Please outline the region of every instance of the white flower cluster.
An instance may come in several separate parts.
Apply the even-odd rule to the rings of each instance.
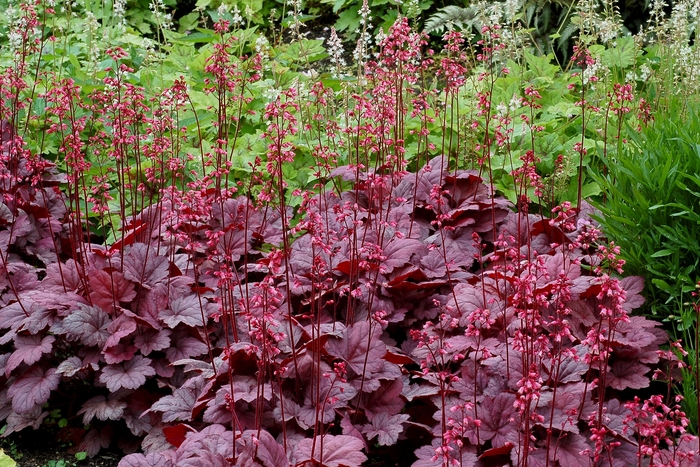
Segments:
[[[271,70],[270,53],[271,48],[268,39],[263,35],[261,35],[256,38],[254,48],[255,52],[260,56],[262,69],[265,70]]]
[[[338,36],[335,28],[331,28],[331,33],[327,45],[327,50],[330,58],[329,59],[334,68],[333,75],[336,79],[340,77],[340,69],[346,66],[346,63],[343,57],[344,53],[344,48],[341,41]]]
[[[603,19],[597,23],[598,32],[600,40],[604,43],[608,43],[614,41],[619,35],[621,31],[621,26],[619,22],[613,17],[609,17]]]
[[[292,33],[295,39],[301,39],[301,30],[303,23],[299,20],[302,10],[302,0],[287,0],[286,4],[290,7],[287,13],[287,16],[292,17],[293,21],[289,24],[289,28]]]
[[[523,6],[522,1],[520,0],[506,0],[503,7],[504,18],[507,24],[512,24],[516,22],[516,17],[520,12]]]
[[[113,5],[112,13],[116,24],[122,32],[126,32],[126,16],[125,18],[126,10],[126,0],[114,0]]]
[[[99,32],[100,30],[100,24],[99,22],[93,13],[89,11],[85,13],[85,23],[84,23],[88,33],[93,39],[88,46],[88,55],[89,59],[88,62],[93,65],[98,63],[101,55],[101,51],[99,45],[99,41],[94,40]]]
[[[608,68],[603,65],[600,61],[596,59],[594,63],[586,67],[583,71],[582,76],[582,80],[583,84],[595,83],[590,78],[596,77],[601,80],[609,72]],[[595,90],[595,85],[591,84],[590,88]]]
[[[15,52],[19,51],[23,46],[24,38],[28,27],[27,18],[21,14],[22,13],[11,4],[10,2],[4,12],[7,21],[9,30],[7,34],[8,42],[8,47],[10,51]],[[40,30],[35,27],[29,32],[29,39],[31,40],[40,37]]]
[[[625,79],[628,82],[639,81],[646,82],[651,75],[652,71],[647,64],[643,64],[636,73],[635,71],[630,71],[626,74]]]
[[[235,26],[243,26],[244,23],[242,18],[241,13],[237,6],[234,6],[233,10],[232,25]]]
[[[155,19],[161,29],[165,30],[169,30],[173,27],[172,14],[164,12],[165,6],[163,0],[152,0],[150,4],[149,3],[149,8],[152,12]]]
[[[363,3],[359,11],[360,15],[360,22],[362,29],[355,30],[355,33],[359,35],[356,47],[352,54],[355,61],[359,66],[363,66],[370,57],[368,50],[369,51],[372,41],[372,37],[370,31],[372,27],[371,22],[371,12],[367,0],[363,0]]]

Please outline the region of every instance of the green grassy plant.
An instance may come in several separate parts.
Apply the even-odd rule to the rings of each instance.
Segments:
[[[617,155],[602,157],[608,174],[594,176],[606,194],[604,202],[597,203],[601,213],[600,222],[607,235],[625,251],[626,270],[647,277],[646,295],[649,300],[645,308],[648,314],[666,321],[669,329],[682,341],[690,353],[689,360],[690,366],[683,389],[687,405],[697,425],[697,403],[696,386],[697,360],[694,356],[698,348],[697,333],[697,311],[688,304],[699,278],[700,254],[700,192],[700,147],[697,140],[700,133],[700,113],[697,108],[687,110],[681,100],[676,99],[667,110],[656,114],[654,123],[638,132],[635,128],[628,128],[624,135],[631,140]]]

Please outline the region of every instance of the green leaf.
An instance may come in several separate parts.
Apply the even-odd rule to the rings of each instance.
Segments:
[[[605,66],[609,67],[626,68],[634,64],[637,51],[635,49],[634,39],[631,37],[625,37],[616,40],[616,45],[613,47],[605,50],[601,55],[601,61]]]
[[[87,458],[87,453],[83,451],[80,451],[75,454],[76,459],[79,461],[81,461]]]
[[[208,43],[216,41],[218,37],[213,31],[198,29],[198,31],[190,34],[178,33],[171,31],[162,31],[168,40],[174,43]]]
[[[348,30],[352,32],[360,26],[360,18],[358,13],[359,7],[346,10],[339,14],[338,20],[336,23],[336,29],[339,31],[344,31]]]
[[[551,78],[552,80],[560,70],[558,66],[551,63],[554,55],[552,54],[537,56],[526,50],[524,54],[528,65],[529,71],[533,73],[536,79],[545,79],[545,81],[551,82]]]
[[[82,67],[79,60],[78,59],[74,54],[70,54],[68,57],[70,62],[75,68],[76,70],[80,70],[83,68]]]
[[[582,197],[587,198],[599,195],[602,191],[599,185],[595,182],[591,182],[582,186]]]
[[[662,290],[666,291],[668,293],[672,293],[673,291],[672,287],[665,281],[662,279],[652,279],[652,283],[657,287]]]
[[[183,33],[188,30],[194,29],[198,23],[200,15],[199,12],[192,12],[180,18],[179,23],[179,33]]]
[[[660,250],[652,254],[651,257],[656,258],[668,256],[673,254],[674,252],[673,250],[667,249],[662,249],[664,250]]]
[[[0,449],[0,467],[15,467],[16,463],[13,459],[8,456]]]

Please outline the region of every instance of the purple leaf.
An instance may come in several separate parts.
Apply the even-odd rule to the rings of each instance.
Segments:
[[[380,388],[369,395],[365,396],[361,399],[361,404],[365,410],[365,414],[371,422],[378,413],[387,413],[391,415],[399,413],[405,404],[403,400],[400,396],[403,389],[403,382],[399,379],[388,381],[382,379]]]
[[[202,326],[202,309],[206,304],[204,300],[200,303],[200,299],[196,294],[192,294],[173,300],[168,308],[161,311],[158,315],[160,319],[173,330],[180,322],[192,327]],[[207,317],[207,311],[205,307],[203,316]]]
[[[55,263],[49,264],[46,268],[46,276],[42,282],[42,288],[47,291],[58,293],[71,292],[75,293],[84,287],[84,283],[81,279],[81,274],[78,272],[77,265],[73,259],[69,259],[65,264]]]
[[[436,250],[429,251],[427,255],[421,257],[420,261],[421,269],[427,278],[431,279],[444,277],[447,272],[447,268],[444,257],[439,249],[434,249]]]
[[[408,401],[411,402],[414,398],[418,398],[423,397],[436,395],[439,391],[439,387],[435,386],[431,384],[410,384],[408,380],[404,380],[404,388],[402,392],[402,396]]]
[[[565,436],[560,436],[556,443],[554,454],[555,459],[559,461],[559,464],[563,466],[580,467],[587,467],[591,465],[592,461],[590,454],[584,454],[583,451],[592,451],[590,447],[583,436],[569,433]]]
[[[335,436],[329,435],[324,435],[322,443],[320,439],[303,439],[297,444],[296,449],[299,461],[313,460],[323,467],[359,467],[368,459],[361,451],[363,447],[362,443],[354,437],[342,435]]]
[[[10,356],[7,362],[4,375],[9,376],[10,372],[16,368],[22,363],[32,365],[40,360],[42,355],[51,352],[55,338],[54,336],[48,335],[42,338],[40,335],[31,335],[27,336],[17,335],[14,340],[16,349]]]
[[[644,278],[637,276],[629,276],[631,277],[626,277],[620,280],[620,285],[626,292],[625,302],[623,305],[623,309],[628,312],[640,307],[645,302],[645,298],[641,294],[644,287]]]
[[[559,364],[556,360],[550,362],[554,369],[559,371],[557,375],[549,375],[552,377],[556,376],[558,377],[556,382],[561,383],[568,383],[581,381],[582,376],[588,371],[589,367],[582,359],[567,358],[563,358]],[[552,368],[548,369],[552,371]]]
[[[115,308],[119,306],[121,302],[131,302],[136,296],[136,292],[133,283],[125,279],[124,275],[116,270],[109,273],[103,270],[92,271],[89,277],[89,281],[91,289],[90,298],[93,304],[110,313],[114,312]]]
[[[340,425],[342,429],[342,434],[354,437],[363,443],[363,449],[368,452],[368,447],[365,439],[362,434],[358,429],[352,422],[349,416],[343,416],[340,422]]]
[[[614,389],[622,390],[627,388],[634,389],[641,389],[649,386],[650,382],[650,378],[646,376],[650,369],[647,366],[635,361],[623,360],[615,360],[611,366],[611,372],[608,372],[606,380],[608,386]]]
[[[656,336],[653,332],[655,327],[659,324],[640,316],[630,316],[628,322],[624,321],[617,323],[615,330],[614,341],[621,344],[637,349],[641,349],[650,346],[656,342]]]
[[[154,329],[146,329],[136,334],[134,338],[134,344],[145,357],[152,352],[162,350],[168,348],[170,345],[170,340],[171,330],[165,329],[159,331]]]
[[[219,254],[232,258],[229,260],[234,262],[239,260],[246,250],[246,245],[250,249],[249,245],[251,240],[250,233],[242,226],[229,225],[225,229],[225,233],[220,239],[217,245],[217,250]]]
[[[11,353],[4,353],[0,354],[0,373],[5,373],[5,369]]]
[[[411,467],[443,467],[446,465],[456,465],[460,467],[466,467],[485,466],[490,464],[477,464],[477,455],[464,449],[460,452],[454,450],[450,452],[450,456],[447,460],[438,455],[436,450],[441,447],[441,441],[437,438],[433,440],[432,445],[423,446],[415,451],[415,454],[418,459]],[[459,455],[460,459],[457,458]]]
[[[57,308],[64,312],[64,305],[57,303],[55,293],[52,299],[53,304],[42,304],[42,298],[39,293],[34,293],[32,298],[38,301],[34,302],[40,306],[32,306],[30,316],[23,320],[20,329],[24,331],[28,331],[31,334],[37,334],[42,333],[45,328],[54,324],[58,315]],[[75,301],[71,301],[71,306],[83,300],[77,296]],[[63,294],[58,297],[67,298],[68,294]],[[65,306],[65,311],[69,308]]]
[[[370,332],[370,323],[367,321],[360,321],[346,328],[343,332],[341,338],[330,338],[326,344],[327,351],[333,356],[345,359],[350,367],[358,374],[374,373],[380,371],[383,367],[382,357],[386,354],[386,346],[379,338],[382,332],[381,326],[375,323]]]
[[[161,325],[158,316],[160,312],[168,307],[169,298],[168,289],[165,284],[157,284],[149,290],[141,290],[134,302],[137,303],[135,312],[139,315],[139,317],[154,329],[161,329]]]
[[[52,330],[56,333],[65,334],[70,340],[78,340],[86,346],[96,346],[101,349],[105,344],[109,336],[108,328],[111,321],[108,314],[104,311],[97,307],[79,304],[79,308],[73,311],[61,322],[54,324]]]
[[[121,459],[117,467],[175,467],[171,458],[173,456],[168,453],[164,452],[165,453],[152,453],[147,455],[141,454],[130,454]]]
[[[10,414],[15,413],[12,411],[11,400],[7,394],[7,388],[3,388],[5,389],[0,390],[0,420],[5,420]]]
[[[40,289],[40,283],[37,277],[37,269],[33,266],[23,262],[14,262],[6,265],[7,272],[11,275],[14,287],[13,296],[22,292],[30,292]]]
[[[183,359],[199,356],[207,353],[208,349],[207,345],[198,338],[191,336],[187,331],[179,330],[173,337],[171,346],[165,350],[166,357],[170,362],[174,362]]]
[[[576,383],[563,385],[558,385],[556,389],[556,394],[552,393],[554,397],[553,401],[549,399],[538,411],[543,417],[543,421],[542,425],[549,428],[550,424],[553,429],[579,434],[579,429],[577,425],[578,419],[578,411],[584,398],[590,398],[586,391],[587,387],[584,382],[580,381]]]
[[[105,343],[105,348],[116,346],[122,338],[128,336],[136,330],[137,326],[136,322],[131,318],[125,314],[121,314],[118,318],[111,322],[107,329],[110,335]]]
[[[105,383],[110,391],[115,392],[121,388],[132,389],[137,389],[146,382],[147,377],[155,375],[155,371],[151,364],[151,360],[137,354],[133,359],[114,365],[109,365],[104,368],[99,378],[101,382]]]
[[[289,465],[284,448],[273,438],[271,434],[264,430],[259,431],[247,430],[241,436],[238,442],[243,444],[244,448],[252,458],[257,458],[263,467],[289,467]]]
[[[6,428],[3,434],[5,437],[10,435],[11,433],[16,432],[28,427],[31,427],[35,430],[39,429],[45,418],[49,415],[49,411],[42,411],[41,406],[37,405],[30,411],[26,413],[21,413],[11,412],[6,419]]]
[[[227,467],[231,464],[225,460],[227,457],[231,457],[233,453],[233,443],[234,445],[233,433],[221,425],[214,424],[206,427],[200,432],[192,432],[188,434],[185,440],[177,450],[177,465],[197,467],[201,465],[206,465],[206,461],[213,461],[212,465],[216,467]],[[201,460],[204,463],[186,462],[187,459]]]
[[[88,457],[93,457],[98,454],[101,449],[109,447],[112,436],[112,429],[110,425],[98,430],[94,428],[89,431],[85,436],[82,442],[79,444],[78,449],[87,453]]]
[[[445,255],[451,270],[458,266],[469,270],[475,262],[474,254],[478,252],[471,237],[472,229],[464,228],[457,228],[453,230],[444,230],[437,233],[428,238],[427,241],[438,247],[441,252],[444,243]]]
[[[502,392],[493,397],[485,397],[481,405],[478,413],[481,424],[479,431],[479,436],[481,441],[491,440],[493,445],[503,445],[507,441],[505,437],[508,432],[515,430],[517,426],[513,420],[516,413],[514,406],[515,398],[515,394]]]
[[[367,435],[367,439],[370,440],[375,437],[378,437],[378,444],[385,446],[390,446],[396,443],[399,435],[403,430],[403,423],[407,421],[411,416],[403,414],[393,415],[389,415],[386,413],[378,413],[372,420],[371,424],[365,425],[362,431]]]
[[[314,425],[317,419],[323,423],[329,423],[335,419],[337,409],[346,406],[348,402],[357,394],[357,390],[347,382],[336,380],[331,381],[331,378],[322,378],[318,388],[314,385],[308,385],[305,393],[304,404],[299,410],[297,418],[298,424],[309,427]]]
[[[57,389],[60,379],[60,375],[56,373],[56,369],[52,368],[45,371],[39,366],[35,365],[28,369],[12,383],[8,390],[8,396],[12,398],[12,406],[14,411],[19,414],[31,412],[34,408],[47,402],[53,390]]]
[[[84,365],[80,357],[72,356],[67,359],[60,364],[57,368],[57,373],[67,377],[71,377],[79,372],[88,368],[88,365]]]
[[[86,401],[77,415],[83,414],[83,424],[87,425],[94,418],[104,421],[109,420],[118,420],[123,416],[127,403],[119,400],[111,395],[110,395],[109,399],[102,395],[98,395]]]
[[[172,445],[168,442],[160,426],[157,426],[152,428],[144,438],[142,442],[142,449],[147,455],[153,453],[162,453],[167,454],[171,452]],[[174,453],[173,458],[174,460]]]
[[[135,355],[137,350],[135,346],[128,344],[120,343],[105,349],[102,354],[106,363],[111,365],[120,363],[131,359]]]
[[[29,314],[27,308],[23,308],[21,302],[15,302],[5,306],[0,306],[0,329],[12,329],[16,330]]]
[[[268,401],[272,399],[272,387],[267,383],[259,390],[257,379],[250,376],[242,375],[235,375],[232,380],[234,389],[234,400],[243,400],[250,403],[258,399],[259,396]],[[229,389],[227,386],[225,389]]]
[[[383,245],[382,252],[383,256],[387,258],[381,262],[387,273],[390,273],[394,268],[402,266],[409,262],[412,255],[422,247],[422,242],[414,239],[405,238],[401,239],[394,237],[391,241],[387,242]]]
[[[169,264],[169,260],[165,257],[159,256],[155,248],[142,243],[135,243],[131,248],[127,256],[125,257],[123,266],[124,272],[124,277],[148,289],[168,278]]]
[[[164,422],[172,422],[177,420],[186,421],[191,421],[192,417],[192,411],[198,398],[207,382],[205,378],[201,377],[195,377],[186,381],[183,386],[175,390],[172,395],[163,397],[155,403],[153,405],[150,410],[155,411],[162,412]]]

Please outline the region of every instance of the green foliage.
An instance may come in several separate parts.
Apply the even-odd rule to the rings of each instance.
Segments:
[[[593,175],[607,195],[598,205],[602,215],[599,220],[606,235],[621,247],[626,272],[647,277],[645,293],[648,300],[645,309],[648,314],[664,320],[677,339],[681,339],[688,354],[689,367],[683,371],[684,408],[690,417],[694,431],[698,426],[698,389],[697,385],[698,317],[696,309],[688,303],[700,277],[700,175],[700,145],[697,138],[700,133],[700,111],[696,108],[685,109],[681,100],[676,99],[668,110],[655,114],[655,123],[639,132],[633,127],[627,127],[624,137],[631,141],[619,154],[602,158],[607,167],[607,175]]]
[[[627,272],[646,276],[656,287],[648,288],[650,302],[647,307],[650,313],[672,319],[678,319],[678,305],[685,301],[697,282],[697,270],[700,260],[700,204],[700,148],[696,138],[700,131],[700,114],[694,108],[685,114],[676,108],[667,113],[657,114],[654,124],[638,132],[628,127],[625,135],[631,141],[619,155],[601,158],[607,167],[607,175],[594,175],[607,194],[606,199],[598,205],[603,214],[601,221],[604,231],[623,249]]]
[[[0,449],[0,467],[14,467],[17,465],[15,461],[11,457],[4,453],[2,449]]]
[[[423,11],[428,10],[433,6],[433,2],[429,0],[408,0],[398,3],[392,0],[366,0],[371,16],[369,21],[385,30],[395,22],[399,14],[409,18],[415,18],[421,15]],[[354,39],[362,29],[363,23],[361,11],[364,2],[353,0],[321,0],[322,4],[332,6],[332,12],[338,16],[335,26],[337,31],[345,33],[346,37]]]
[[[430,34],[434,33],[441,34],[448,30],[453,29],[463,31],[470,31],[478,27],[477,20],[477,9],[473,6],[464,8],[454,5],[448,5],[434,13],[426,20],[424,28],[425,32]]]
[[[65,459],[60,459],[58,460],[51,460],[47,462],[41,467],[73,467],[76,465],[74,462],[63,460]]]
[[[0,467],[13,467],[14,465],[15,459],[22,459],[22,454],[18,450],[18,446],[14,441],[3,436],[7,428],[7,424],[3,424],[0,428]],[[9,454],[5,454],[6,450]]]

